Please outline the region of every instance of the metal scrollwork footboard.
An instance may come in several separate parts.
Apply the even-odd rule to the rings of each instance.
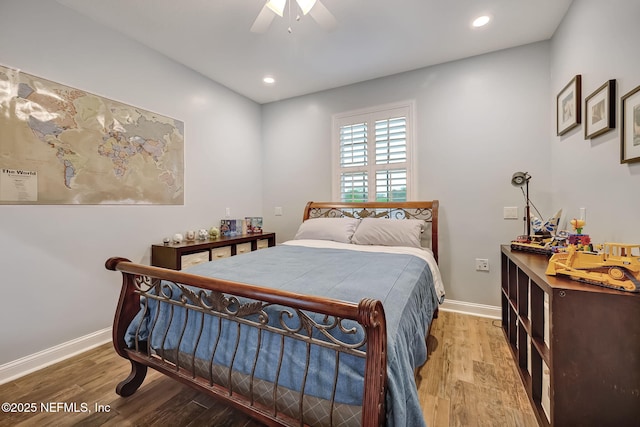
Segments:
[[[124,396],[132,395],[143,382],[147,367],[151,367],[181,382],[224,400],[268,425],[371,426],[384,424],[384,409],[386,378],[386,326],[383,308],[379,301],[366,299],[357,304],[292,293],[136,264],[122,258],[111,258],[106,263],[106,268],[123,273],[123,284],[113,328],[114,345],[118,354],[132,362],[132,374],[118,385],[117,392]],[[352,382],[342,383],[343,371],[357,370],[362,365],[361,390],[357,404],[345,400],[339,396]]]

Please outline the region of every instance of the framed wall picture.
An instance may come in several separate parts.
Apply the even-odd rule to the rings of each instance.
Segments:
[[[581,122],[581,75],[576,75],[560,92],[557,96],[557,135],[560,136],[572,129],[578,126]]]
[[[616,80],[613,79],[606,82],[587,97],[585,99],[585,126],[584,131],[585,135],[585,139],[590,139],[603,134],[615,128]]]
[[[626,94],[621,99],[621,163],[631,163],[640,161],[640,85]]]

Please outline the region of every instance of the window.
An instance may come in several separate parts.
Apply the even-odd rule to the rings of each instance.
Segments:
[[[414,104],[412,102],[389,106],[376,107],[370,110],[340,114],[333,117],[333,151],[334,155],[333,168],[333,199],[346,202],[385,201],[406,201],[412,197],[412,170],[413,116]]]

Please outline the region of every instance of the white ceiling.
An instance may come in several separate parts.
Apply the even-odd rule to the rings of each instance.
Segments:
[[[276,17],[266,33],[256,34],[249,31],[266,0],[57,0],[62,4],[135,40],[259,103],[265,103],[328,89],[551,38],[573,0],[321,0],[337,20],[337,25],[332,31],[325,31],[308,15],[299,20]],[[480,14],[489,14],[493,19],[485,28],[471,29],[471,21]],[[261,81],[265,75],[271,75],[278,81],[269,87]],[[286,31],[290,24],[293,32]]]

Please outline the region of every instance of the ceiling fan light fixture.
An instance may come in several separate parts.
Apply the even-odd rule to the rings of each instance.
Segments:
[[[323,3],[322,0],[294,0],[288,0],[267,0],[263,5],[250,30],[253,33],[265,33],[277,15],[283,19],[286,7],[289,23],[288,33],[292,33],[291,24],[293,19],[298,20],[304,15],[310,15],[314,21],[327,31],[333,30],[337,25],[336,19]]]
[[[266,5],[268,8],[281,17],[285,16],[284,15],[284,10],[286,3],[287,0],[269,0]]]
[[[317,0],[296,0],[297,3],[301,10],[303,14],[303,15],[307,15],[312,8],[313,8],[316,3]]]

